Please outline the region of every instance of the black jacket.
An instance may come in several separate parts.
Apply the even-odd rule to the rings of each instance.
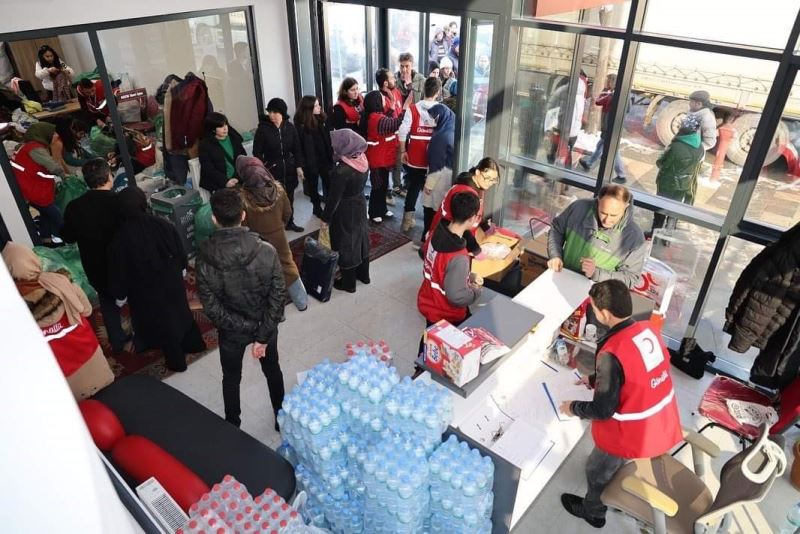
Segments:
[[[781,373],[791,378],[797,373],[797,367],[788,370],[782,361],[791,357],[792,350],[790,338],[796,337],[796,326],[800,301],[800,223],[784,233],[777,241],[764,248],[743,271],[734,287],[725,314],[726,318],[723,330],[731,335],[729,349],[744,353],[751,347],[762,349],[753,371],[753,380],[759,375],[765,378],[769,377],[768,367],[776,372],[783,366]],[[758,382],[765,385],[765,379]]]
[[[253,155],[262,160],[275,178],[280,181],[286,183],[287,178],[292,179],[296,177],[296,167],[304,167],[304,158],[297,131],[293,124],[287,120],[283,121],[279,130],[269,119],[262,118],[255,133],[253,147]]]
[[[109,295],[108,280],[108,249],[120,225],[119,205],[116,192],[108,190],[90,190],[80,197],[70,202],[65,209],[62,237],[66,242],[78,244],[82,264],[88,279],[98,293]]]
[[[210,192],[214,192],[215,190],[225,188],[228,180],[226,169],[225,160],[226,156],[224,150],[212,131],[202,138],[199,144],[199,156],[201,167],[200,186]],[[246,155],[242,142],[242,136],[233,128],[229,126],[229,135],[233,148],[233,162],[234,168],[236,158],[241,155]]]
[[[317,130],[311,130],[302,125],[297,125],[297,130],[304,158],[303,172],[309,176],[322,174],[333,167],[333,152],[331,144],[330,133],[325,124],[321,124]]]
[[[266,343],[277,329],[279,323],[283,320],[286,291],[284,279],[278,255],[273,246],[259,238],[258,234],[251,232],[245,227],[219,228],[210,238],[201,244],[196,264],[198,292],[206,314],[219,330],[252,337],[257,342]]]

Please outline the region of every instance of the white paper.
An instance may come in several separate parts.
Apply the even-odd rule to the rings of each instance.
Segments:
[[[467,423],[458,427],[466,435],[475,440],[487,448],[491,448],[497,439],[504,434],[515,420],[501,409],[491,396],[490,396],[473,411],[467,418]]]
[[[569,417],[560,412],[559,408],[564,401],[592,401],[594,393],[593,390],[589,389],[583,384],[576,385],[575,382],[580,378],[576,371],[561,371],[556,375],[548,379],[542,383],[543,388],[548,396],[556,415],[560,421],[566,421],[575,417]]]
[[[470,342],[471,338],[454,326],[451,325],[437,332],[437,336],[451,346],[457,349]]]
[[[524,420],[516,419],[490,449],[519,468],[523,479],[528,479],[554,446],[554,442],[548,439],[544,433]]]

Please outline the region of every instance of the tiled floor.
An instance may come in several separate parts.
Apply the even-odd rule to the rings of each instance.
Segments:
[[[411,375],[414,357],[424,322],[416,309],[416,294],[420,279],[420,262],[415,250],[408,244],[374,262],[371,269],[372,283],[368,286],[359,285],[356,294],[347,294],[336,290],[327,304],[311,299],[307,312],[299,312],[291,306],[286,307],[286,322],[280,326],[279,351],[287,391],[295,385],[297,373],[307,369],[326,358],[342,361],[344,343],[360,339],[386,339],[395,353],[395,365],[401,375]],[[595,531],[585,523],[571,516],[562,509],[559,499],[561,492],[585,492],[584,462],[593,444],[588,432],[513,531],[517,533],[552,532],[567,534]],[[245,355],[242,384],[242,429],[274,449],[280,444],[280,437],[273,429],[273,418],[264,378],[256,361]],[[791,505],[800,499],[800,494],[790,485],[788,470],[761,504],[749,506],[735,515],[729,532],[756,533],[763,534],[776,530]],[[185,393],[216,413],[222,415],[221,371],[216,350],[190,366],[187,372],[169,377],[166,382]],[[707,375],[702,381],[695,381],[675,369],[674,376],[684,426],[697,429],[704,424],[701,417],[692,414],[711,377]],[[726,432],[710,429],[705,434],[724,449],[720,458],[711,462],[707,482],[715,492],[720,467],[737,449],[738,445]],[[637,533],[635,521],[616,513],[609,513],[605,532]],[[297,194],[297,221],[309,231],[316,228],[306,198]],[[681,453],[681,460],[691,466],[688,448]],[[792,444],[800,435],[800,431],[787,435],[787,443]],[[792,461],[788,445],[786,451]]]

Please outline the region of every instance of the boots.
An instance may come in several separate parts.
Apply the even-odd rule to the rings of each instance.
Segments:
[[[404,232],[408,232],[414,227],[415,223],[415,211],[408,211],[404,213],[402,222],[401,231]]]

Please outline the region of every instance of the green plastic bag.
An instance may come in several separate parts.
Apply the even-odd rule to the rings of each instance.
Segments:
[[[88,191],[88,187],[82,177],[71,175],[73,176],[67,176],[57,187],[55,201],[56,206],[58,207],[63,214],[68,204],[73,200],[80,197]]]
[[[98,155],[101,157],[106,157],[109,153],[114,152],[117,140],[102,133],[102,129],[97,126],[92,126],[90,133],[90,147],[93,153]]]
[[[212,214],[210,204],[206,203],[199,208],[195,214],[194,221],[194,234],[196,246],[198,246],[212,235],[215,229],[215,228],[212,218]]]
[[[96,291],[90,283],[86,275],[81,262],[79,250],[76,244],[72,244],[54,249],[38,246],[34,247],[34,251],[41,260],[43,271],[53,272],[63,268],[69,272],[73,282],[77,284],[86,294],[88,298],[93,304],[98,302],[98,297]]]

